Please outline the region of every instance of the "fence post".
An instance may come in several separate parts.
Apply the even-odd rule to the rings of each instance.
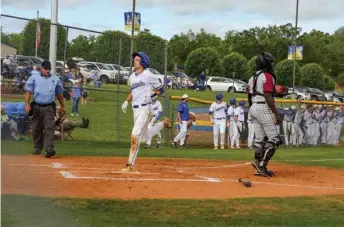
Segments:
[[[119,66],[117,78],[117,83],[116,100],[116,141],[119,142],[119,132],[120,116],[120,100],[119,93],[120,95],[119,89],[120,91],[119,84],[120,74],[121,58],[122,42],[122,38],[120,38],[119,47],[119,55],[118,66]]]
[[[64,50],[64,54],[63,67],[62,72],[64,76],[65,68],[66,61],[67,51],[68,39],[69,31],[69,27],[67,27],[66,34],[65,43]]]
[[[167,67],[168,49],[168,42],[166,39],[165,43],[164,62],[164,88],[165,92],[164,99],[164,116],[169,116],[169,97],[167,91]],[[168,130],[165,130],[165,134],[164,137],[167,138],[168,136]],[[166,139],[165,142],[167,142]]]
[[[172,108],[171,106],[172,110],[171,119],[170,118],[171,122],[171,131],[170,140],[174,139],[173,138],[174,126],[175,121],[174,123],[175,116],[174,113],[175,115],[174,111],[175,107],[174,109],[174,105],[172,102]]]

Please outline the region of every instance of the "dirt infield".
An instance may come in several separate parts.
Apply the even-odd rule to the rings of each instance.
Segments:
[[[103,157],[56,157],[49,159],[39,156],[20,156],[2,155],[2,194],[20,194],[27,195],[77,197],[90,198],[117,198],[126,199],[149,198],[184,199],[222,199],[238,197],[277,197],[311,195],[344,194],[344,171],[325,168],[321,167],[288,165],[277,163],[271,163],[270,167],[275,171],[276,176],[272,178],[264,178],[253,175],[253,170],[249,163],[241,162],[177,159],[137,158],[136,173],[123,173],[119,170],[126,164],[126,158]],[[237,182],[238,178],[249,179],[252,183],[252,187],[248,188]]]

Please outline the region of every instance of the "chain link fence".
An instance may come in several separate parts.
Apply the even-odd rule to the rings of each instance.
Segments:
[[[149,69],[164,82],[167,69],[167,41],[153,35],[146,31],[136,34],[133,43],[130,35],[120,31],[107,31],[101,32],[58,24],[57,31],[56,73],[64,84],[64,94],[68,116],[68,120],[73,121],[77,126],[85,117],[89,122],[89,128],[84,130],[73,130],[73,139],[84,140],[129,141],[131,131],[133,124],[133,118],[130,109],[126,115],[122,112],[121,107],[129,92],[128,79],[131,73],[131,53],[141,51],[147,53],[150,57],[151,64]],[[2,93],[3,97],[18,101],[24,101],[23,97],[25,83],[35,66],[39,67],[42,61],[49,58],[51,21],[41,18],[35,20],[1,14],[1,26],[2,42],[9,48],[2,48],[2,61],[8,54],[11,59],[17,58],[11,64],[12,69],[1,80]],[[70,80],[81,74],[83,82],[80,86],[83,93],[79,99],[73,98],[74,85]],[[166,115],[170,112],[168,96],[164,95],[161,99]],[[78,116],[72,110],[73,103],[78,102],[79,111]],[[13,33],[17,36],[15,40]]]

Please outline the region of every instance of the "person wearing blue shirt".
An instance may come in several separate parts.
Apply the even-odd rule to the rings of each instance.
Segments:
[[[34,150],[33,155],[40,155],[44,147],[46,152],[45,157],[49,158],[55,155],[54,140],[55,115],[56,109],[55,97],[57,98],[60,104],[60,112],[64,112],[63,89],[61,81],[59,77],[50,73],[51,67],[51,63],[45,60],[41,63],[41,72],[34,72],[29,78],[25,87],[26,94],[25,99],[25,110],[28,115],[32,117],[32,123],[34,146]],[[30,103],[31,96],[33,96],[33,101]]]
[[[182,97],[182,99],[178,106],[177,115],[177,120],[179,123],[179,125],[180,129],[178,134],[174,139],[172,142],[173,146],[176,147],[177,147],[179,141],[179,146],[182,147],[184,146],[186,133],[187,133],[187,125],[190,119],[189,112],[189,108],[187,103],[188,99],[188,95],[186,94],[185,93]]]
[[[72,101],[73,99],[72,108],[72,112],[71,116],[79,116],[79,107],[81,96],[82,90],[81,86],[81,83],[82,82],[78,81],[73,85],[72,96]]]

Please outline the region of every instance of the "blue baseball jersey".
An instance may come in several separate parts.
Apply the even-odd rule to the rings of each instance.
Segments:
[[[190,120],[189,113],[189,108],[186,102],[180,102],[178,106],[178,107],[177,111],[180,112],[180,116],[182,121],[188,121]]]
[[[25,86],[25,91],[29,92],[33,95],[33,99],[36,103],[41,104],[48,104],[52,103],[55,99],[56,94],[57,95],[61,95],[63,93],[63,89],[61,80],[56,76],[51,74],[51,75],[47,77],[40,74],[42,73],[38,72],[34,72],[29,78]]]

